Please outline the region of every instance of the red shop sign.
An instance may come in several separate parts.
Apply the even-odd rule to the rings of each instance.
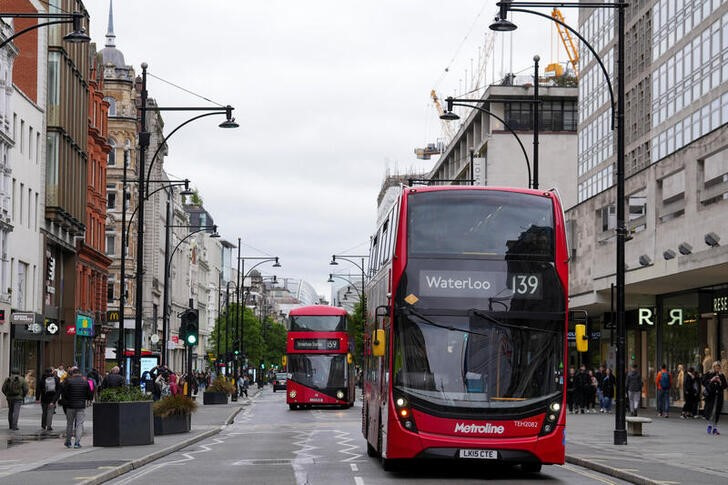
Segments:
[[[75,335],[76,333],[76,326],[74,325],[70,325],[66,327],[66,335]]]

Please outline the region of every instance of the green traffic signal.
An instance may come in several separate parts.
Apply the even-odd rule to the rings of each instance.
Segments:
[[[193,346],[197,345],[199,336],[199,313],[197,309],[186,309],[180,316],[181,319],[179,333],[185,343],[189,346]]]
[[[197,342],[197,336],[192,334],[188,334],[186,340],[189,345],[195,345]]]

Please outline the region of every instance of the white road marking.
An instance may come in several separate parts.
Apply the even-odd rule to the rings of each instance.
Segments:
[[[358,471],[358,467],[357,465],[352,463],[351,465],[350,463],[351,468],[353,472],[357,472]]]
[[[356,476],[355,475],[354,480],[356,485],[364,485],[364,481],[362,477]]]

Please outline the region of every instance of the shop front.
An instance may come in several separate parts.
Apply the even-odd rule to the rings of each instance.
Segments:
[[[58,331],[58,327],[52,322],[46,322],[40,314],[32,312],[12,312],[11,317],[10,340],[10,370],[17,370],[27,379],[29,387],[27,400],[33,400],[35,395],[35,384],[43,369],[46,364],[44,361],[45,345],[53,339]]]

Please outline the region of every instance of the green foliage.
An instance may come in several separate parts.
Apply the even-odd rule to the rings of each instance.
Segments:
[[[192,195],[190,197],[190,205],[200,206],[200,208],[203,204],[203,200],[201,196],[199,195],[199,191],[195,188]]]
[[[286,339],[286,327],[269,317],[262,323],[252,309],[232,303],[224,314],[220,316],[211,335],[208,351],[215,352],[218,348],[218,338],[220,353],[233,350],[238,318],[238,310],[243,324],[243,352],[252,367],[260,362],[265,362],[269,365],[274,364],[280,364],[281,358],[285,353]]]
[[[355,363],[361,364],[363,351],[363,341],[366,318],[366,298],[365,296],[355,305],[353,313],[349,316],[348,323],[348,329],[349,337],[354,341],[354,350],[353,355]]]
[[[153,404],[153,414],[156,416],[165,418],[171,416],[185,415],[190,414],[196,410],[198,406],[196,402],[186,396],[179,395],[175,396],[171,395],[161,399]]]
[[[219,376],[207,387],[205,392],[223,392],[229,395],[234,392],[234,387],[232,383],[227,379],[221,376]]]
[[[139,387],[133,386],[121,386],[123,387],[108,388],[101,390],[98,398],[98,402],[120,402],[143,401],[151,400],[151,397],[145,394]]]

